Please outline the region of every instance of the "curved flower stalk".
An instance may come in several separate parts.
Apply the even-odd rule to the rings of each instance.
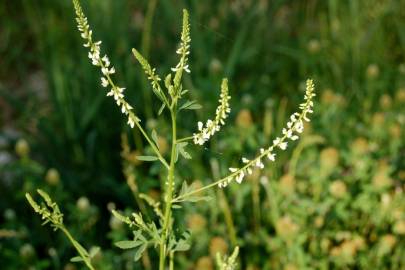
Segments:
[[[308,114],[313,113],[313,98],[315,97],[313,80],[308,79],[306,83],[306,90],[304,98],[304,102],[299,105],[301,112],[299,113],[294,113],[290,116],[290,120],[282,131],[282,136],[274,139],[272,145],[266,149],[260,149],[260,154],[251,160],[244,157],[242,157],[242,161],[245,165],[238,168],[229,168],[231,174],[209,185],[182,194],[176,197],[173,201],[178,202],[184,201],[188,197],[200,193],[200,192],[215,186],[222,188],[234,181],[240,184],[243,180],[245,176],[251,174],[255,167],[262,169],[264,168],[263,160],[267,158],[269,161],[274,162],[276,159],[276,155],[275,150],[278,148],[282,150],[286,150],[288,145],[288,140],[294,141],[299,139],[299,135],[304,131],[304,121],[309,122]]]
[[[115,73],[115,68],[111,64],[107,55],[100,57],[100,49],[101,41],[93,41],[92,34],[88,21],[80,5],[79,0],[73,0],[76,16],[76,20],[78,25],[78,29],[81,33],[81,37],[87,42],[83,46],[89,48],[88,58],[89,57],[93,65],[100,67],[102,75],[101,80],[101,85],[106,88],[111,87],[110,91],[107,94],[107,96],[112,96],[120,108],[122,113],[127,116],[127,123],[132,129],[136,125],[149,143],[159,159],[166,168],[170,167],[162,156],[156,146],[149,137],[139,123],[141,120],[137,117],[133,111],[133,107],[125,100],[124,92],[125,88],[117,86],[113,81],[111,75]],[[160,79],[155,75],[153,70],[149,67],[151,73],[150,76],[152,81],[157,83]]]
[[[81,33],[81,36],[86,42],[83,47],[88,47],[90,50],[88,56],[91,60],[93,65],[100,67],[101,71],[103,75],[101,78],[101,85],[106,88],[107,87],[111,87],[111,89],[107,94],[107,96],[113,96],[115,100],[117,105],[121,107],[121,112],[127,116],[128,120],[127,123],[132,129],[137,121],[138,123],[140,120],[133,112],[133,108],[124,98],[124,92],[125,88],[117,86],[112,80],[111,75],[115,73],[115,68],[112,66],[110,66],[110,61],[107,55],[100,57],[100,46],[102,42],[98,41],[94,42],[92,36],[92,31],[81,7],[78,0],[73,0],[75,11],[77,16],[76,20],[78,25],[78,29]]]
[[[313,80],[307,80],[306,85],[306,92],[304,98],[305,102],[300,104],[301,113],[294,113],[290,116],[290,120],[282,131],[283,136],[275,138],[272,145],[266,149],[262,148],[260,150],[260,155],[251,160],[244,157],[242,159],[242,163],[247,164],[240,168],[229,168],[231,174],[223,179],[223,180],[217,183],[220,188],[225,187],[233,181],[241,183],[247,174],[251,174],[254,167],[261,169],[265,168],[264,167],[263,159],[267,158],[270,161],[274,162],[276,157],[274,151],[278,148],[282,150],[286,150],[288,145],[288,140],[294,141],[299,139],[299,134],[303,132],[304,128],[304,121],[309,122],[308,114],[313,113],[313,97],[315,97]]]
[[[205,126],[202,122],[198,122],[198,127],[199,133],[193,134],[193,139],[195,144],[203,145],[212,136],[218,131],[220,130],[221,126],[225,124],[225,120],[228,116],[230,112],[230,108],[229,101],[231,98],[228,93],[228,79],[223,79],[221,86],[221,92],[219,101],[219,105],[216,110],[216,116],[214,120],[207,120]]]

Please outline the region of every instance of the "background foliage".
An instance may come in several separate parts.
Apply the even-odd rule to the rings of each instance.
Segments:
[[[240,245],[240,269],[403,269],[405,248],[405,135],[405,0],[315,1],[260,0],[206,1],[157,1],[150,32],[147,13],[153,10],[153,1],[82,1],[97,38],[101,39],[118,72],[117,80],[126,85],[130,101],[134,104],[148,129],[159,127],[161,149],[168,145],[163,135],[170,129],[166,119],[156,120],[158,106],[142,78],[143,74],[131,55],[131,47],[139,48],[163,74],[176,62],[175,50],[180,29],[182,8],[190,9],[192,42],[190,62],[192,71],[184,83],[204,108],[181,119],[181,130],[195,130],[197,120],[214,113],[221,77],[229,76],[232,113],[229,123],[206,149],[190,148],[193,158],[192,162],[182,164],[182,178],[208,183],[222,174],[244,153],[253,153],[259,146],[268,144],[300,101],[304,90],[303,82],[308,77],[314,77],[318,94],[314,119],[301,140],[261,174],[257,173],[242,185],[232,185],[225,190],[211,190],[212,201],[201,204],[190,204],[175,213],[181,221],[176,227],[192,230],[192,250],[179,256],[176,264],[179,269],[214,269],[213,259],[217,251],[230,253],[236,244]],[[129,131],[116,108],[99,84],[98,71],[90,65],[76,29],[71,1],[24,0],[0,2],[0,264],[3,269],[77,269],[81,266],[68,263],[74,252],[62,236],[43,227],[24,199],[24,194],[40,187],[50,193],[66,213],[67,225],[78,239],[88,247],[102,247],[94,259],[100,269],[148,269],[148,258],[144,256],[140,263],[134,263],[132,252],[123,253],[111,244],[125,238],[129,232],[108,211],[115,206],[137,211],[143,206],[127,185],[134,182],[139,191],[156,197],[159,193],[159,172],[156,167],[138,163],[133,156],[150,152],[136,131]],[[128,138],[129,149],[122,151],[122,138]],[[149,253],[149,260],[153,261],[157,254]]]

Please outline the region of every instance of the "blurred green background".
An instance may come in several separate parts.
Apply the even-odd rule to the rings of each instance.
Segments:
[[[186,136],[196,129],[196,123],[214,114],[222,77],[229,77],[232,113],[225,128],[205,148],[189,147],[193,161],[180,163],[182,179],[209,183],[221,176],[244,155],[253,155],[259,147],[270,144],[302,99],[306,78],[315,79],[317,97],[313,119],[300,141],[280,156],[277,162],[254,174],[243,184],[209,192],[213,199],[208,202],[188,205],[176,212],[179,228],[188,229],[193,233],[191,250],[177,256],[176,269],[214,270],[213,256],[217,252],[228,253],[237,245],[241,246],[240,269],[405,269],[405,109],[405,0],[257,0],[199,1],[83,0],[82,4],[96,39],[103,41],[103,51],[109,55],[117,71],[117,82],[126,87],[129,100],[136,108],[147,130],[157,129],[161,135],[167,134],[170,127],[166,117],[157,118],[158,104],[144,80],[143,73],[131,54],[131,48],[138,48],[163,75],[177,62],[175,51],[181,29],[181,9],[188,8],[191,19],[191,73],[184,82],[192,97],[205,106],[195,113],[185,115],[180,119],[181,133]],[[24,194],[42,188],[51,194],[65,213],[65,223],[86,247],[102,247],[94,259],[98,269],[151,269],[145,256],[141,262],[133,262],[133,254],[114,247],[113,243],[128,236],[127,228],[111,217],[109,210],[113,207],[135,211],[143,207],[127,185],[135,183],[140,192],[159,197],[161,173],[158,166],[138,163],[134,156],[150,151],[137,131],[129,131],[119,111],[100,85],[99,71],[90,64],[75,24],[72,3],[68,0],[2,0],[0,8],[0,269],[81,269],[81,265],[68,263],[74,252],[64,237],[44,226],[25,201]],[[161,148],[168,147],[168,141],[162,136],[160,140]],[[148,255],[153,264],[157,255],[151,250]],[[122,144],[131,148],[122,150]]]

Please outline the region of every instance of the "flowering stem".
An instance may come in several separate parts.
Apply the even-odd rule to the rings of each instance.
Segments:
[[[142,127],[139,122],[141,121],[133,121],[148,142],[162,164],[168,169],[169,167],[168,163],[166,161],[163,157],[160,152],[156,146],[149,137],[145,131]],[[104,75],[107,79],[112,88],[117,88],[117,87],[112,80],[110,75],[108,73]],[[105,68],[103,61],[99,60],[99,64],[101,68]],[[121,103],[125,102],[126,101],[122,98],[118,98]]]
[[[177,142],[176,139],[177,135],[176,126],[176,106],[174,101],[174,104],[170,107],[172,123],[172,144],[170,165],[168,175],[167,188],[165,197],[166,203],[164,217],[162,234],[160,246],[159,265],[159,270],[164,270],[165,268],[166,250],[166,246],[167,238],[169,234],[170,230],[171,216],[171,209],[173,201],[174,174],[175,168],[176,150],[176,146]]]
[[[172,202],[179,202],[184,201],[184,199],[192,195],[197,194],[201,192],[216,186],[227,181],[229,180],[227,179],[232,179],[248,168],[252,166],[259,160],[260,160],[267,155],[274,149],[280,145],[284,143],[284,142],[288,137],[286,133],[278,142],[273,144],[269,149],[264,151],[258,156],[249,162],[244,165],[244,166],[233,172],[227,176],[215,182],[203,187],[184,194],[174,198]],[[298,121],[302,121],[305,115],[305,109],[303,109],[303,111],[300,116],[299,115]],[[310,101],[312,100],[307,100],[305,107],[307,107]],[[296,127],[294,125],[291,130],[295,131]]]
[[[85,253],[84,255],[84,249],[73,237],[66,228],[62,225],[58,226],[58,228],[64,233],[75,248],[79,255],[83,260],[83,261],[89,269],[94,270],[96,269],[92,266],[90,259],[89,258]]]

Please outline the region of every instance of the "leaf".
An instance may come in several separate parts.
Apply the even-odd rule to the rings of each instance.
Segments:
[[[182,239],[180,240],[179,241],[174,249],[174,251],[186,251],[190,249],[190,244],[185,241],[185,240]]]
[[[183,109],[194,110],[200,109],[203,107],[199,104],[195,102],[197,101],[186,101],[184,104],[179,107],[179,111]]]
[[[171,88],[169,87],[172,86],[171,81],[171,75],[170,73],[165,77],[165,81],[164,82],[167,89]]]
[[[183,158],[184,157],[186,159],[190,159],[192,158],[190,154],[183,149],[189,144],[186,142],[181,142],[176,145],[176,151],[177,153],[178,151],[177,156],[179,152]],[[177,161],[177,159],[174,160]]]
[[[172,208],[175,209],[180,209],[183,207],[180,205],[176,204],[172,204]]]
[[[153,129],[151,135],[152,138],[155,143],[155,144],[159,149],[158,138],[157,133],[155,129]]]
[[[84,261],[82,257],[78,256],[74,256],[76,257],[73,257],[69,260],[72,262],[80,262]]]
[[[137,156],[136,158],[141,161],[154,161],[158,160],[158,157],[154,156]]]
[[[198,110],[202,108],[202,105],[201,105],[197,103],[193,104],[186,108],[184,109],[193,110]]]
[[[89,253],[90,258],[92,258],[96,255],[98,255],[96,254],[100,251],[100,247],[94,247],[96,248],[92,248],[90,251],[90,255]]]
[[[143,242],[136,240],[132,240],[134,241],[120,241],[113,244],[119,248],[124,249],[131,249],[136,247],[140,245]]]
[[[166,103],[163,103],[160,108],[158,112],[158,116],[159,114],[160,116],[163,111],[166,105],[164,104]]]
[[[144,251],[146,250],[147,246],[147,242],[144,243],[139,247],[135,253],[134,260],[134,261],[138,261],[141,257]]]
[[[190,238],[190,234],[188,232],[184,232],[182,235],[182,236],[177,242],[173,250],[174,251],[186,251],[190,249],[189,238]]]

